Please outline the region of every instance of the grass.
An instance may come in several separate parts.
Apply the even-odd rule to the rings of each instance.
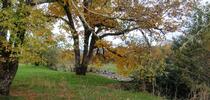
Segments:
[[[151,95],[147,93],[134,92],[126,91],[118,89],[111,88],[109,85],[116,84],[118,84],[118,82],[114,80],[108,79],[107,78],[90,73],[85,76],[77,76],[73,73],[69,72],[61,72],[50,70],[44,67],[37,67],[30,65],[21,65],[18,70],[17,74],[11,87],[11,92],[10,90],[11,97],[5,97],[6,100],[156,100],[161,99],[161,98],[154,96]]]

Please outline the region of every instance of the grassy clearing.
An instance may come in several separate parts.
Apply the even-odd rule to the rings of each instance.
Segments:
[[[16,76],[11,88],[11,97],[7,97],[7,100],[154,100],[161,99],[146,93],[137,93],[115,89],[108,87],[108,85],[113,84],[118,84],[118,82],[114,80],[109,79],[89,73],[88,75],[84,76],[77,76],[73,74],[75,73],[65,72],[61,72],[50,70],[44,67],[37,67],[29,65],[21,65]]]

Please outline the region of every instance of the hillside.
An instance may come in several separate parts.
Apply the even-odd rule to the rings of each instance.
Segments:
[[[90,73],[85,76],[77,76],[73,73],[69,72],[61,72],[50,70],[46,68],[41,66],[37,67],[30,65],[21,65],[18,70],[17,74],[11,88],[10,92],[12,96],[10,97],[4,97],[5,100],[5,98],[13,100],[157,100],[157,97],[151,95],[147,93],[140,93],[122,90],[114,88],[119,84],[117,81],[105,78],[106,77],[99,76],[95,74]]]

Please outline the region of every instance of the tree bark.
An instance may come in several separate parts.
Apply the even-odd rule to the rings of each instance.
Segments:
[[[80,64],[80,66],[79,67],[75,67],[76,76],[77,75],[86,75],[87,69],[88,66],[86,65]]]
[[[83,55],[82,57],[80,53],[79,40],[79,34],[78,34],[74,24],[74,21],[72,13],[70,9],[69,10],[70,5],[68,3],[64,4],[63,2],[58,2],[62,5],[64,5],[64,10],[67,16],[68,20],[67,25],[68,23],[70,30],[71,28],[71,32],[73,39],[74,43],[73,46],[74,44],[75,64],[75,69],[76,75],[86,75],[87,70],[90,60],[92,57],[94,47],[96,40],[94,39],[96,39],[94,35],[95,34],[92,34],[92,31],[89,26],[88,28],[89,24],[88,26],[81,16],[79,17],[81,20],[83,24],[84,28],[84,46]],[[84,0],[84,6],[88,7],[88,4],[92,1],[87,0]],[[87,9],[84,9],[85,14],[87,11]],[[91,36],[92,36],[91,41],[89,40]]]
[[[18,60],[16,59],[14,60],[8,60],[5,62],[1,61],[0,64],[0,96],[8,96],[9,94],[9,90],[13,80],[17,71],[18,67]]]
[[[86,75],[88,66],[90,61],[92,58],[95,46],[96,40],[97,42],[97,37],[93,34],[92,33],[91,39],[92,40],[88,42],[86,41],[84,45],[84,48],[86,44],[87,45],[89,46],[85,48],[87,49],[85,50],[83,50],[83,58],[81,63],[80,66],[75,68],[76,69],[75,72],[76,70],[76,75]],[[88,45],[89,43],[91,45]]]
[[[11,85],[14,78],[16,74],[18,67],[18,61],[17,57],[12,57],[12,51],[5,48],[8,48],[4,46],[3,43],[0,43],[0,49],[1,47],[0,54],[0,96],[5,96],[9,95],[9,91],[10,85]]]
[[[12,57],[11,55],[12,53],[11,49],[9,49],[10,47],[3,44],[3,41],[6,41],[7,29],[7,28],[0,26],[0,34],[1,32],[0,36],[1,40],[0,38],[0,96],[5,96],[9,95],[9,89],[12,82],[14,78],[17,71],[18,65],[18,59],[16,57]],[[11,1],[9,0],[3,0],[2,3],[2,9],[6,8],[11,6]]]

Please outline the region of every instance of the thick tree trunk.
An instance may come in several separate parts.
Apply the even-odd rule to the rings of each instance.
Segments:
[[[20,30],[17,33],[17,37],[20,41],[21,42],[16,41],[16,42],[9,40],[9,41],[5,38],[7,38],[7,30],[9,30],[5,27],[0,26],[0,59],[0,96],[5,96],[9,95],[9,90],[13,80],[16,74],[18,67],[18,62],[17,51],[13,51],[14,47],[17,47],[19,43],[22,45],[25,37],[25,32],[26,30],[21,28],[21,24],[19,28],[18,24],[14,23],[14,24],[18,26],[16,27]],[[12,3],[11,0],[2,0],[2,8],[6,8],[11,7]],[[24,26],[24,23],[23,24]],[[4,44],[5,43],[7,44]]]
[[[5,96],[9,95],[9,89],[12,82],[16,74],[18,67],[18,58],[14,56],[16,56],[16,52],[13,52],[11,48],[12,48],[12,45],[8,44],[10,45],[5,45],[4,42],[9,42],[5,40],[6,35],[6,31],[2,31],[0,37],[1,38],[0,43],[0,96]],[[2,27],[1,29],[3,29]]]
[[[75,62],[75,69],[76,75],[86,75],[88,64],[89,66],[89,62],[92,56],[95,43],[96,42],[95,39],[96,36],[93,33],[92,36],[91,43],[89,40],[92,32],[92,29],[90,29],[89,25],[87,25],[85,21],[82,16],[79,16],[79,17],[83,24],[85,32],[84,33],[84,47],[83,56],[82,56],[83,58],[81,59],[80,51],[79,40],[79,35],[74,24],[74,21],[71,10],[69,9],[70,5],[67,3],[62,5],[64,5],[64,10],[67,16],[68,20],[67,24],[68,24],[70,29],[71,29],[72,36],[74,41],[74,46]],[[84,0],[84,6],[87,7],[90,2],[89,0]],[[84,10],[85,13],[89,10],[85,9]],[[61,2],[60,2],[61,4],[63,3]],[[89,43],[89,41],[90,42],[90,46]]]
[[[0,40],[0,96],[5,96],[9,95],[9,89],[12,82],[14,78],[18,68],[18,61],[17,57],[14,57],[16,53],[11,51],[11,45],[9,45],[5,46]],[[0,37],[2,38],[6,36],[4,36],[4,35]],[[6,33],[5,31],[4,33]],[[3,39],[2,41],[4,41]]]
[[[77,64],[80,66],[77,67],[76,65],[75,72],[76,70],[76,75],[86,75],[87,70],[90,60],[92,59],[94,48],[97,38],[95,35],[92,35],[91,41],[90,41],[90,45],[88,46],[89,42],[87,41],[85,41],[84,47],[83,58],[81,64]],[[90,38],[86,39],[87,40],[89,40],[89,39]],[[90,36],[89,34],[88,36]],[[87,48],[89,47],[89,49]]]
[[[9,92],[10,86],[14,78],[18,68],[18,60],[16,59],[8,59],[5,61],[0,61],[0,96],[5,96],[9,95]]]
[[[76,75],[86,75],[87,69],[87,65],[82,65],[81,63],[81,65],[75,68]]]

